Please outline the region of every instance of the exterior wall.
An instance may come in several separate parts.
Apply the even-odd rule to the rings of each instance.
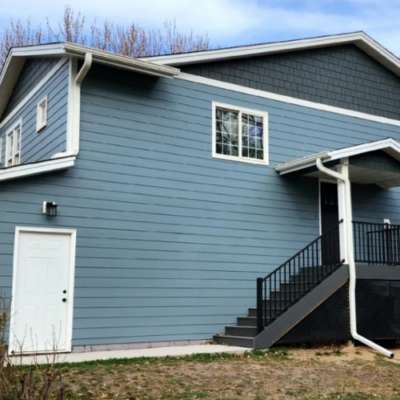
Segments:
[[[350,164],[355,166],[372,169],[391,172],[400,173],[400,163],[395,159],[388,154],[383,151],[374,151],[374,152],[363,154],[353,157],[349,159]]]
[[[255,279],[270,272],[319,235],[318,180],[310,178],[280,178],[273,169],[276,164],[323,150],[353,145],[390,136],[400,140],[400,128],[215,88],[177,79],[158,79],[95,66],[82,85],[81,150],[75,166],[67,171],[2,183],[0,190],[0,287],[9,294],[11,289],[13,243],[15,226],[52,226],[77,229],[77,242],[73,346],[148,342],[209,339],[226,325],[235,323],[237,315],[246,314],[247,308],[255,306]],[[211,158],[211,104],[212,100],[269,112],[270,166],[254,165]],[[397,215],[393,206],[400,198],[398,190],[381,191],[382,212],[389,211]],[[54,201],[59,205],[57,218],[47,218],[40,213],[43,200]]]
[[[365,185],[353,184],[352,187],[353,213],[353,220],[358,221],[376,223],[383,223],[383,219],[390,219],[392,224],[400,225],[400,208],[399,210],[400,193],[399,188],[386,190],[374,185]]]
[[[67,61],[43,87],[33,96],[31,100],[20,109],[0,130],[0,137],[3,141],[0,167],[5,167],[6,137],[8,133],[22,119],[21,164],[25,164],[50,159],[52,155],[66,150],[67,115],[68,101],[68,90],[69,62]],[[47,127],[38,133],[36,131],[37,103],[47,95],[48,97],[48,110]],[[35,84],[24,84],[25,80],[25,76],[29,75],[26,69],[29,65],[37,66],[37,62],[25,65],[22,77],[16,87],[13,96],[22,99],[19,95],[22,91],[26,96]],[[48,61],[44,60],[43,62],[46,68],[39,69],[34,78],[36,83],[41,79],[43,74],[47,73],[50,66]],[[56,63],[60,60],[56,58]]]
[[[185,72],[227,82],[311,101],[395,119],[400,119],[400,79],[394,74],[354,45],[339,46],[317,49],[241,59],[196,64],[179,67]]]
[[[4,113],[3,112],[3,117],[6,117],[12,110],[40,81],[56,64],[59,60],[56,58],[39,58],[37,59],[28,59],[25,64],[22,70],[18,81],[14,88],[13,92],[10,98]]]

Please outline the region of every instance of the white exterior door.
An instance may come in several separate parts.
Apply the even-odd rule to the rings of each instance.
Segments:
[[[13,293],[10,330],[10,351],[27,353],[34,352],[61,352],[70,351],[72,328],[73,275],[75,252],[75,231],[59,231],[17,228],[16,234],[14,262]]]

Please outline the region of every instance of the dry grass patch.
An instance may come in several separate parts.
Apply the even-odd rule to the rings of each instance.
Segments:
[[[319,399],[360,400],[371,399],[400,400],[400,365],[382,358],[366,349],[330,349],[330,354],[316,355],[317,350],[297,350],[273,349],[267,352],[256,351],[241,355],[224,354],[220,355],[198,355],[179,358],[110,360],[77,364],[65,364],[58,366],[65,377],[67,399],[154,400],[158,399],[173,400],[182,399],[237,400],[288,399]]]

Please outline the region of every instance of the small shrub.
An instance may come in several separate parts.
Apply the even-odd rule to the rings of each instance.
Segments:
[[[37,361],[37,356],[34,356],[32,364],[28,365],[23,365],[22,360],[22,356],[9,356],[6,332],[8,331],[9,325],[10,309],[9,302],[0,292],[0,400],[48,400],[50,392],[56,392],[57,400],[65,400],[65,392],[64,377],[57,368],[56,355],[49,356],[46,364],[39,364]]]

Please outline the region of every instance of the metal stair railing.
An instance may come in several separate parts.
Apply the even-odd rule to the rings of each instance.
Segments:
[[[345,262],[340,259],[339,229],[343,219],[304,248],[264,278],[257,278],[257,332],[260,333],[268,325],[282,314],[340,266]]]

